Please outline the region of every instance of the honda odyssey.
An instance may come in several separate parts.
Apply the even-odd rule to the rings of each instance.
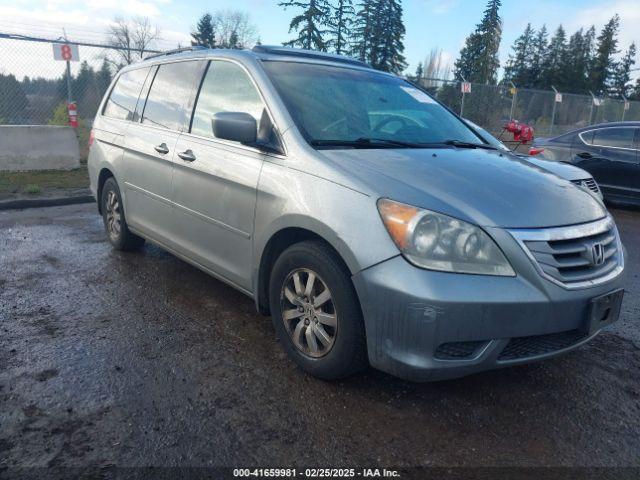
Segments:
[[[614,221],[599,199],[576,185],[487,143],[465,122],[425,92],[397,76],[373,70],[364,63],[345,57],[280,47],[258,46],[251,51],[190,49],[157,55],[121,69],[103,100],[93,126],[89,162],[90,179],[109,240],[115,249],[132,250],[148,240],[252,297],[259,312],[270,317],[287,355],[306,371],[325,380],[343,377],[369,366],[412,380],[437,380],[552,357],[585,343],[618,318],[623,294],[624,251]]]

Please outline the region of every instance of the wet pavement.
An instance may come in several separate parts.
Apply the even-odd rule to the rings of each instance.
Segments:
[[[0,469],[23,466],[101,467],[118,466],[396,466],[640,466],[640,211],[613,211],[628,249],[628,284],[621,320],[587,345],[566,356],[541,363],[483,373],[462,379],[428,384],[412,384],[375,371],[337,383],[326,383],[305,375],[287,360],[276,340],[270,320],[256,314],[252,300],[152,245],[137,253],[114,252],[106,242],[94,204],[0,212]]]

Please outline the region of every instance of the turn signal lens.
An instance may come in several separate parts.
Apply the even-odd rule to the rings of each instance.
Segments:
[[[418,208],[384,199],[380,199],[378,203],[378,208],[384,223],[390,235],[398,247],[402,249],[407,246],[409,228],[411,220],[418,214]]]
[[[94,142],[95,137],[94,136],[94,131],[92,128],[90,131],[88,142],[88,146],[91,147]]]

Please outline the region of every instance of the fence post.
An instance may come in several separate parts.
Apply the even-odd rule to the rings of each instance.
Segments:
[[[591,96],[591,105],[590,110],[589,125],[593,124],[592,117],[593,119],[593,113],[595,102],[595,96],[592,91],[588,91]]]
[[[511,81],[509,82],[513,89],[513,94],[511,107],[510,116],[510,120],[513,120],[514,118],[517,95],[518,91],[516,85]]]
[[[465,116],[463,115],[465,99],[465,92],[463,86],[461,85],[462,94],[461,105],[460,113],[460,117],[461,117]],[[468,83],[467,82],[465,78],[461,76],[462,79],[464,83]]]
[[[627,97],[623,94],[622,93],[623,103],[623,107],[621,121],[624,122],[626,112],[628,101]]]
[[[549,134],[551,135],[553,130],[555,119],[557,104],[557,100],[558,90],[552,85],[551,87],[554,92],[554,96],[553,103],[551,120],[549,130]]]

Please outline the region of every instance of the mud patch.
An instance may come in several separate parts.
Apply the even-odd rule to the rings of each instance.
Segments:
[[[55,369],[47,369],[37,373],[34,376],[35,379],[40,382],[44,382],[52,378],[56,377],[59,373],[58,369],[53,368]]]

